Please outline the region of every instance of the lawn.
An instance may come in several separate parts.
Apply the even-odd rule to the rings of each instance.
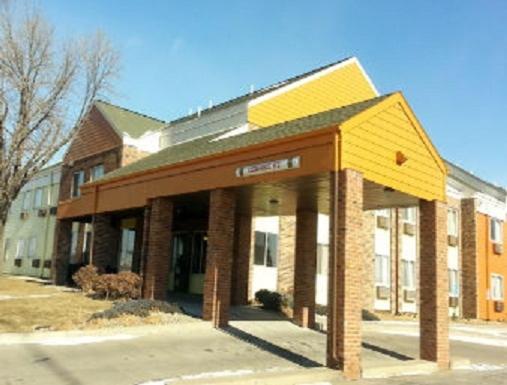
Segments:
[[[0,333],[11,332],[30,332],[36,330],[66,330],[79,328],[84,325],[93,313],[111,308],[112,302],[92,299],[78,292],[34,281],[12,277],[0,276]]]

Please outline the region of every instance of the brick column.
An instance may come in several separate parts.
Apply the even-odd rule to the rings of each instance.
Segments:
[[[330,190],[329,286],[328,299],[327,363],[328,367],[342,370],[346,379],[358,379],[361,375],[361,315],[362,265],[364,249],[362,236],[363,218],[363,178],[361,173],[350,169],[331,173]]]
[[[229,310],[231,294],[231,272],[233,252],[235,212],[235,195],[232,190],[218,189],[210,192],[208,243],[206,269],[204,285],[203,312],[203,319],[212,321],[214,327],[222,327],[227,326],[229,317]]]
[[[421,359],[437,362],[439,368],[449,368],[448,310],[448,281],[447,238],[447,206],[444,202],[420,200],[420,318],[420,355]]]
[[[114,224],[111,217],[106,214],[98,214],[94,216],[93,225],[93,242],[91,260],[92,264],[96,266],[101,272],[116,272],[118,267],[118,249],[121,231],[119,227]]]
[[[56,226],[55,232],[56,236],[55,245],[55,249],[53,255],[51,274],[52,280],[56,285],[64,285],[68,283],[67,281],[68,267],[71,249],[72,225],[72,221],[68,220],[58,220]]]
[[[149,232],[151,212],[151,200],[144,209],[143,218],[142,241],[140,254],[140,258],[139,269],[141,277],[144,283],[144,278],[147,272],[145,271],[147,263],[146,263],[148,255],[148,250]]]
[[[173,202],[168,198],[156,198],[151,201],[151,207],[149,211],[149,220],[147,223],[149,230],[147,237],[148,242],[146,259],[144,267],[143,294],[143,298],[162,300],[166,299],[171,262],[172,223],[173,221]]]
[[[465,318],[478,318],[478,305],[477,301],[478,295],[478,256],[477,233],[476,201],[473,197],[461,200],[461,229],[462,251],[462,288],[461,292],[462,300],[462,316]]]
[[[315,300],[317,241],[317,233],[318,213],[314,211],[298,210],[296,214],[295,264],[294,265],[294,307],[293,318],[295,323],[302,327],[314,328],[315,322]]]
[[[136,273],[141,274],[141,266],[142,250],[144,243],[143,237],[144,231],[144,214],[136,218],[135,233],[135,240],[133,254],[132,271]]]
[[[296,222],[296,217],[293,215],[284,215],[279,217],[279,255],[277,267],[277,290],[281,293],[285,293],[293,295],[294,289],[294,262],[295,254]]]
[[[241,214],[236,216],[233,266],[231,280],[232,278],[231,299],[232,305],[247,305],[249,298],[249,289],[251,286],[251,276],[250,272],[251,266],[251,250],[252,228],[252,216]]]

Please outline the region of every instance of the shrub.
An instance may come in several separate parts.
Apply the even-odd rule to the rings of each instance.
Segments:
[[[139,275],[131,272],[121,272],[118,274],[106,274],[100,275],[95,279],[93,289],[97,296],[107,299],[116,299],[120,298],[127,299],[136,299],[140,297],[141,293],[142,278]]]
[[[255,299],[261,304],[264,309],[276,311],[280,311],[282,304],[282,294],[265,289],[261,289],[255,293]]]
[[[124,315],[132,315],[140,317],[146,317],[150,315],[150,313],[155,311],[172,314],[177,313],[182,313],[182,312],[178,305],[156,300],[150,300],[143,299],[139,300],[131,300],[124,302],[115,302],[111,308],[94,314],[92,315],[91,319],[111,319],[120,317]]]
[[[87,293],[91,292],[94,288],[95,281],[99,275],[98,276],[98,271],[96,267],[92,265],[88,265],[81,268],[71,277],[76,284],[83,292]]]

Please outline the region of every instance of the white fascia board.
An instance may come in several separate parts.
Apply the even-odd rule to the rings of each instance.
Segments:
[[[327,68],[294,82],[268,93],[263,95],[248,102],[248,107],[251,107],[301,86],[302,85],[310,82],[335,71],[335,70],[345,67],[349,65],[356,64],[364,76],[367,81],[375,92],[376,96],[379,96],[378,90],[375,86],[359,61],[356,57],[351,57],[351,58]]]
[[[500,220],[502,221],[506,221],[507,211],[506,202],[503,202],[483,193],[477,192],[474,196],[477,200],[477,211],[481,213]]]

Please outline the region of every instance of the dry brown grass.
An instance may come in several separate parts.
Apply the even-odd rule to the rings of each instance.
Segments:
[[[0,296],[10,296],[14,298],[0,300],[0,332],[29,332],[37,329],[64,330],[82,328],[93,313],[111,308],[112,302],[92,299],[79,292],[65,291],[58,287],[45,285],[37,282],[31,282],[14,278],[0,277]],[[32,295],[42,297],[28,297]]]

